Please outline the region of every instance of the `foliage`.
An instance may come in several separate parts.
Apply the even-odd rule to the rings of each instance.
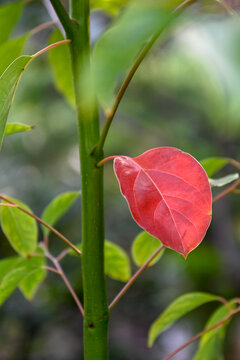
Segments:
[[[89,17],[88,0],[84,0],[85,8],[72,3],[72,19],[59,0],[50,0],[52,6],[66,35],[66,39],[57,28],[50,35],[47,47],[33,55],[22,55],[26,43],[37,30],[29,31],[18,37],[10,37],[16,26],[26,2],[19,1],[0,6],[0,55],[2,60],[0,66],[0,147],[5,136],[30,131],[34,126],[16,122],[7,123],[10,111],[21,76],[31,61],[46,51],[56,89],[63,95],[78,117],[79,142],[82,190],[62,192],[47,204],[40,218],[26,204],[9,196],[1,195],[1,227],[11,247],[18,254],[0,260],[0,304],[1,306],[18,287],[27,300],[33,300],[48,271],[58,275],[63,281],[84,318],[84,348],[85,360],[106,360],[108,356],[107,336],[109,313],[145,269],[161,261],[165,246],[185,256],[201,243],[211,222],[212,204],[232,191],[239,192],[239,173],[225,173],[223,168],[231,166],[240,170],[240,163],[231,157],[212,156],[199,162],[189,154],[174,147],[156,147],[136,157],[121,155],[113,156],[103,159],[103,148],[113,119],[124,94],[136,71],[155,42],[159,37],[162,49],[168,51],[169,36],[181,21],[188,21],[182,14],[192,1],[183,2],[179,0],[163,1],[129,1],[93,0],[90,6],[116,17],[91,49],[88,29]],[[196,339],[201,338],[195,359],[222,359],[224,337],[231,318],[240,311],[238,299],[227,300],[218,295],[202,292],[191,292],[176,298],[150,326],[148,345],[152,346],[160,334],[182,317],[200,306],[214,301],[221,302],[221,306],[211,314],[203,331],[184,345]],[[132,242],[132,258],[138,268],[135,274],[131,274],[131,263],[127,252],[116,243],[105,240],[103,214],[103,166],[105,162],[114,158],[114,170],[120,185],[121,192],[127,201],[134,220],[144,230]],[[221,43],[223,50],[216,46],[216,52],[209,62],[214,61],[221,50],[225,57],[220,64],[221,73],[219,77],[224,81],[231,105],[230,119],[235,120],[238,107],[236,95],[239,84],[239,71],[233,59],[239,59],[238,50],[229,45],[232,38],[235,44],[239,30],[239,24],[229,21]],[[82,230],[81,245],[75,245],[55,227],[76,201],[81,196]],[[60,263],[67,255],[75,255],[81,260],[84,306],[67,277]],[[108,307],[105,285],[105,275],[126,284]],[[49,236],[51,232],[69,246],[56,256],[52,254]],[[161,64],[161,71],[166,74],[166,81],[170,84],[171,71],[165,71],[173,64],[176,68],[177,60],[172,58],[169,64]],[[216,35],[207,23],[206,45],[215,43]],[[106,121],[99,135],[99,110],[101,106],[106,114]],[[213,108],[224,96],[224,92],[217,90],[215,99],[207,99]],[[211,187],[221,187],[230,185],[212,198]],[[184,84],[192,81],[184,76]],[[151,77],[151,70],[144,76]],[[219,118],[224,107],[220,106]],[[215,178],[217,172],[221,172],[220,177]],[[196,78],[199,85],[203,79]],[[44,24],[41,30],[50,25]],[[203,94],[201,102],[207,97]],[[41,223],[41,232],[37,227]]]

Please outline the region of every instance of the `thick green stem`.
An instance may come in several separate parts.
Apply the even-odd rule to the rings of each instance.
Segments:
[[[79,133],[79,141],[82,189],[82,267],[84,299],[84,360],[108,360],[108,327],[109,315],[107,301],[104,270],[104,218],[103,195],[103,169],[96,166],[103,156],[102,151],[96,152],[92,156],[91,151],[94,145],[98,142],[99,136],[99,121],[97,105],[93,93],[91,84],[90,57],[89,24],[89,0],[72,0],[70,5],[71,9],[71,19],[62,5],[60,0],[50,0],[68,37],[71,41],[70,48],[71,52],[73,75]]]
[[[72,15],[77,24],[73,33],[71,46],[74,84],[78,119],[81,168],[82,194],[82,241],[83,247],[82,264],[84,299],[84,360],[108,360],[108,322],[109,318],[106,291],[104,269],[104,217],[103,194],[103,169],[97,168],[96,164],[102,157],[103,153],[96,153],[91,156],[91,151],[94,145],[99,140],[99,122],[97,105],[91,89],[90,54],[89,33],[89,0],[73,0],[71,5]]]

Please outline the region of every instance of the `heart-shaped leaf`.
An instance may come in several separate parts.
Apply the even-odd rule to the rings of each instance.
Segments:
[[[186,256],[191,251],[201,242],[211,221],[211,206],[212,200],[211,191],[207,175],[205,171],[199,163],[190,155],[178,149],[169,147],[162,147],[149,150],[138,157],[132,158],[125,156],[116,156],[114,160],[114,167],[116,175],[120,184],[121,191],[128,203],[133,217],[138,224],[153,236],[158,238],[166,246]]]

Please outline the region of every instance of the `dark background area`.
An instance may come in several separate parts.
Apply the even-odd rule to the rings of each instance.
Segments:
[[[232,16],[221,10],[212,12],[211,5],[207,4],[194,9],[180,20],[169,38],[162,44],[157,44],[141,66],[128,90],[114,120],[105,149],[106,156],[117,154],[136,156],[150,148],[162,146],[174,146],[192,154],[199,160],[212,156],[227,156],[239,160],[240,115],[240,23],[237,15]],[[149,326],[169,303],[182,294],[193,291],[205,291],[229,298],[240,296],[240,221],[239,195],[232,194],[218,202],[213,208],[213,221],[203,242],[186,260],[169,249],[154,267],[147,270],[113,310],[110,325],[110,359],[115,360],[158,360],[202,329],[217,304],[210,304],[200,308],[179,321],[162,335],[151,350],[147,349],[147,337]],[[10,116],[10,121],[21,122],[36,126],[35,130],[25,134],[14,135],[5,139],[0,160],[0,192],[25,201],[38,216],[52,198],[62,192],[80,189],[79,165],[77,141],[77,128],[74,111],[55,89],[51,70],[45,54],[30,65],[21,81]],[[33,301],[28,303],[17,290],[0,309],[0,360],[78,360],[82,351],[82,319],[70,295],[62,282],[53,274],[49,274]],[[105,165],[105,184],[106,238],[121,245],[130,255],[131,243],[140,230],[131,217],[125,200],[121,197],[111,164]],[[41,1],[33,1],[25,9],[15,35],[21,34],[50,19]],[[75,243],[81,241],[80,206],[79,200],[57,225],[58,229]],[[240,360],[240,322],[237,318],[232,320],[225,343],[225,360]],[[63,266],[77,293],[82,293],[80,261],[75,257],[64,259]],[[46,45],[51,30],[45,30],[31,38],[24,53],[33,53]],[[110,18],[99,10],[92,14],[92,29],[95,40],[99,33],[110,22]],[[2,258],[15,254],[1,231],[0,236],[0,253]],[[176,360],[191,360],[198,344],[194,343],[176,356]],[[111,300],[124,284],[107,278],[109,300]],[[59,239],[51,235],[51,249],[55,255],[64,248]],[[219,176],[236,171],[229,166],[222,171]],[[237,10],[238,2],[232,0],[231,5]],[[137,269],[132,261],[132,271]]]

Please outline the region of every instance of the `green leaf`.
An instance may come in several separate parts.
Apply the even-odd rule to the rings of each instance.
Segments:
[[[5,275],[15,268],[19,263],[21,259],[19,256],[9,257],[11,258],[1,259],[0,262],[0,283],[5,276]]]
[[[22,12],[23,7],[23,3],[22,1],[18,1],[16,2],[12,2],[12,3],[0,6],[0,44],[8,40],[9,37],[18,20],[19,19]]]
[[[150,328],[148,342],[149,347],[151,347],[158,336],[180,318],[189,312],[198,307],[208,302],[214,301],[218,301],[219,297],[207,293],[196,292],[192,293],[186,294],[173,301],[167,308],[153,323]]]
[[[42,217],[43,220],[47,223],[52,226],[65,214],[75,201],[80,194],[80,192],[68,192],[59,195],[50,202],[43,212]],[[44,235],[47,236],[49,235],[50,231],[49,229],[43,226],[42,225]]]
[[[201,161],[200,162],[203,167],[205,170],[208,176],[208,177],[212,177],[215,173],[222,169],[224,166],[228,164],[230,159],[225,157],[210,157],[205,159],[204,159]]]
[[[28,275],[28,272],[26,267],[17,267],[9,272],[3,279],[0,285],[0,305],[2,305],[4,301],[8,298],[17,287],[24,277]]]
[[[135,239],[132,245],[132,253],[133,259],[137,266],[142,266],[153,254],[161,245],[161,242],[157,239],[146,232],[142,231]],[[156,257],[157,258],[153,259],[149,266],[153,266],[154,264],[158,262],[164,251],[163,249]]]
[[[4,290],[4,295],[1,299],[1,293],[0,296],[0,303],[6,300],[7,297],[19,286],[19,287],[23,294],[28,300],[32,300],[40,284],[44,279],[46,275],[46,270],[41,268],[46,262],[45,257],[33,256],[29,258],[24,258],[17,256],[6,259],[0,260],[0,292],[2,287]],[[39,248],[37,251],[39,254],[43,254],[43,250]]]
[[[13,102],[14,97],[17,86],[23,72],[32,59],[32,56],[21,56],[14,60],[11,64],[0,77],[0,150],[1,148],[8,116],[12,102]]]
[[[223,342],[225,335],[227,325],[230,320],[229,320],[221,326],[210,331],[205,334],[201,337],[200,343],[196,354],[195,355],[194,360],[219,360],[224,359],[222,352]],[[229,312],[235,308],[236,304],[230,302],[228,305],[230,307],[230,311],[226,305],[222,305],[215,311],[213,313],[206,324],[205,329],[210,327],[220,321],[229,314]]]
[[[110,14],[111,15],[116,15],[119,11],[121,7],[127,4],[131,0],[92,0],[91,3],[91,7],[94,9],[100,9],[106,11],[106,13]]]
[[[20,254],[24,256],[31,254],[36,248],[37,244],[38,228],[35,219],[16,208],[7,206],[1,206],[1,221],[2,229],[4,233],[8,239],[12,247]],[[8,198],[24,208],[30,212],[31,212],[30,208],[26,205],[17,200],[8,197]]]
[[[130,263],[127,253],[119,246],[109,241],[105,241],[104,254],[105,252],[105,273],[110,277],[116,280],[119,280],[125,282],[129,280],[131,276],[131,272]]]
[[[21,123],[10,123],[6,125],[4,136],[6,136],[21,132],[25,132],[33,129],[34,127],[35,126],[31,126]]]
[[[51,50],[48,55],[50,65],[53,72],[54,76],[55,85],[58,91],[63,94],[71,106],[75,107],[75,100],[73,82],[71,64],[71,60],[68,46],[59,46],[61,47],[56,47]],[[52,32],[49,40],[49,44],[55,43],[64,39],[60,31],[56,30]]]
[[[105,240],[104,248],[105,262],[105,274],[114,279],[117,280],[125,282],[129,280],[131,276],[131,271],[130,262],[129,258],[127,254],[120,246],[113,243],[109,241]],[[75,256],[79,256],[71,249],[70,248],[69,253],[69,254]],[[82,251],[82,244],[78,244],[76,247],[81,251]]]
[[[239,174],[237,173],[233,173],[235,174],[231,174],[218,179],[213,179],[209,178],[209,182],[212,188],[213,187],[222,187],[238,179],[239,178]]]
[[[176,4],[182,3],[178,1],[161,2],[157,1],[148,3],[138,2],[131,4],[127,10],[115,21],[113,26],[108,31],[104,33],[95,46],[93,54],[93,77],[95,84],[95,91],[103,107],[107,109],[112,106],[114,99],[114,92],[120,75],[123,76],[131,66],[139,53],[146,43],[151,39],[152,35],[166,28],[170,21],[176,16],[171,13]]]
[[[45,257],[32,256],[31,258],[27,258],[24,262],[24,266],[28,267],[28,271],[29,275],[28,275],[20,282],[19,287],[21,291],[26,298],[26,299],[31,300],[33,299],[40,285],[45,278],[47,273],[46,269],[41,268],[46,264],[46,260]],[[38,249],[37,252],[43,255],[44,254],[42,249]]]
[[[29,34],[26,34],[22,36],[5,42],[0,46],[0,60],[1,58],[0,66],[0,75],[3,75],[2,74],[6,69],[15,59],[21,55],[25,45],[29,37]]]

